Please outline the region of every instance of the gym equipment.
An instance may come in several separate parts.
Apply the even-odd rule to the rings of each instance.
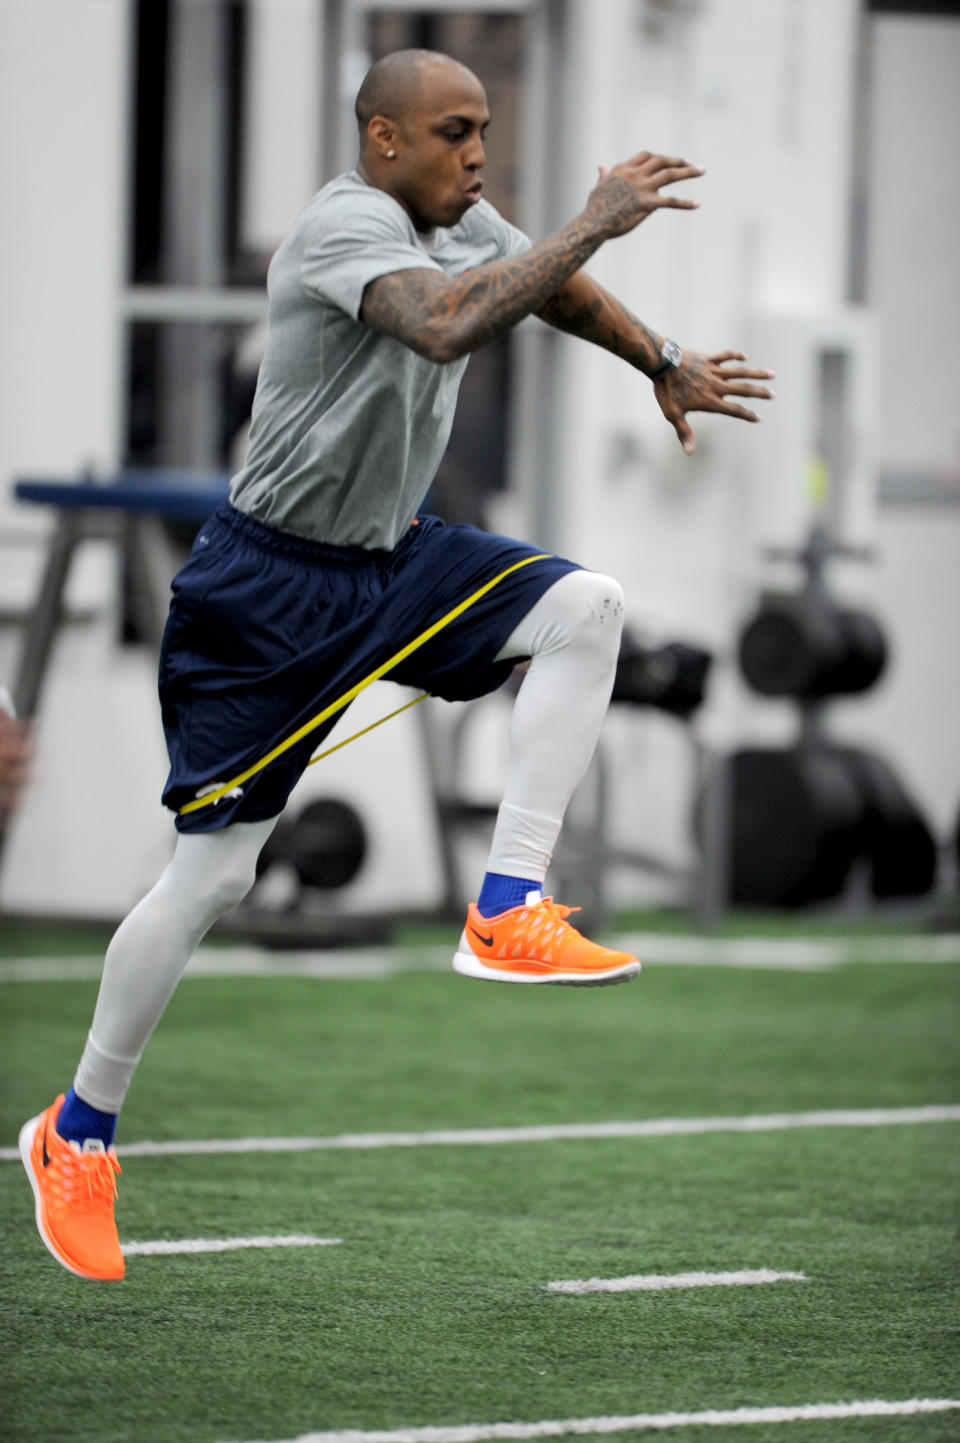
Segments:
[[[130,577],[137,583],[131,595],[140,637],[158,648],[168,610],[170,580],[181,561],[167,533],[169,523],[196,530],[228,496],[229,478],[224,474],[191,475],[174,471],[129,471],[109,478],[25,479],[16,482],[15,493],[20,502],[54,508],[57,520],[49,536],[41,581],[24,629],[13,687],[18,711],[25,716],[38,716],[54,643],[61,624],[63,597],[76,557],[86,540],[110,540],[128,560]],[[288,856],[302,897],[312,897],[315,906],[307,917],[298,913],[296,904],[282,908],[246,903],[218,924],[218,932],[254,938],[269,946],[340,945],[383,941],[389,936],[393,920],[367,913],[354,918],[317,905],[326,895],[342,887],[358,873],[367,853],[367,833],[359,816],[349,804],[331,799],[309,804],[295,822],[284,818],[267,844],[258,869],[258,878],[280,857],[284,838],[290,838]],[[4,837],[3,820],[0,816],[0,862]]]
[[[292,866],[302,886],[333,891],[345,886],[359,873],[367,854],[368,846],[367,832],[361,817],[354,807],[340,799],[330,797],[311,800],[292,821],[284,819],[278,824],[260,855],[257,867],[258,880],[278,862],[285,862]]]
[[[739,641],[739,663],[746,682],[760,695],[793,698],[799,701],[864,692],[877,682],[885,669],[888,652],[885,636],[878,622],[868,613],[839,605],[831,595],[825,576],[828,559],[838,556],[869,562],[874,556],[869,550],[834,542],[824,527],[814,525],[805,546],[797,550],[780,547],[764,548],[768,559],[797,561],[804,567],[804,584],[798,592],[764,592],[756,615],[746,623]]]
[[[729,901],[740,905],[797,907],[834,898],[843,890],[858,852],[863,809],[857,783],[833,748],[816,745],[794,750],[744,749],[729,758],[730,805],[729,826]],[[694,822],[698,835],[703,830],[699,810]]]
[[[229,477],[220,474],[200,475],[160,471],[137,471],[103,479],[86,476],[78,480],[25,479],[15,482],[14,493],[19,501],[55,508],[56,521],[48,536],[40,583],[25,624],[12,688],[17,714],[25,718],[37,717],[53,648],[62,619],[64,595],[76,555],[84,541],[113,541],[126,559],[133,584],[128,599],[142,636],[159,648],[168,608],[170,580],[178,565],[164,528],[166,520],[199,527],[229,494]],[[0,864],[10,821],[9,813],[0,811]]]
[[[765,593],[757,613],[745,626],[739,642],[739,663],[747,683],[762,696],[791,698],[798,703],[800,724],[797,744],[789,750],[741,750],[727,760],[724,833],[728,848],[728,897],[736,903],[793,907],[836,898],[843,892],[855,862],[868,864],[872,895],[879,899],[920,896],[931,890],[936,879],[937,849],[928,825],[888,763],[876,754],[856,747],[831,744],[823,726],[824,704],[828,697],[863,693],[876,683],[886,666],[887,645],[881,626],[867,613],[838,605],[830,595],[824,576],[827,559],[837,554],[868,560],[871,553],[832,542],[823,527],[813,527],[807,545],[798,551],[770,547],[767,556],[802,562],[806,581],[797,593]],[[702,801],[694,818],[695,832],[704,833]]]
[[[742,673],[752,688],[761,695],[802,699],[863,692],[875,684],[883,672],[887,659],[887,643],[878,622],[867,613],[833,605],[823,598],[785,593],[766,593],[757,614],[744,628],[739,642],[739,660]]]
[[[729,838],[729,901],[743,905],[797,907],[840,897],[858,860],[868,864],[871,894],[878,899],[924,896],[935,885],[938,849],[923,816],[887,762],[869,751],[821,742],[785,750],[744,749],[733,754],[728,763],[730,787]],[[699,801],[694,820],[696,835],[703,834],[702,805]]]
[[[686,643],[674,642],[652,646],[644,645],[628,628],[623,633],[611,702],[654,707],[686,720],[703,704],[712,658],[711,652]]]
[[[199,527],[229,495],[229,477],[220,474],[193,476],[169,472],[128,472],[109,479],[83,478],[77,481],[26,479],[16,482],[13,492],[19,501],[55,508],[57,520],[50,535],[42,576],[25,630],[13,691],[18,714],[29,718],[36,715],[61,614],[64,592],[79,545],[90,539],[114,541],[127,555],[139,585],[131,598],[143,635],[159,646],[168,611],[170,580],[178,566],[161,523],[166,519]]]
[[[859,791],[862,811],[858,831],[859,851],[869,860],[872,894],[879,899],[925,895],[933,888],[937,869],[937,848],[933,835],[918,808],[888,763],[875,753],[851,747],[839,747],[836,754]]]

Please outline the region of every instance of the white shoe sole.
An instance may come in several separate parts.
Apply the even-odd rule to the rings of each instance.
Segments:
[[[520,973],[495,968],[484,963],[471,951],[457,950],[452,960],[453,969],[459,974],[473,979],[516,984],[539,984],[573,986],[593,986],[614,985],[632,980],[641,970],[641,963],[635,959],[615,969],[591,974],[567,972],[541,973]]]

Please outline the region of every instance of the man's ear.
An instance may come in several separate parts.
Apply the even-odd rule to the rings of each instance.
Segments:
[[[386,117],[377,115],[371,118],[367,128],[367,138],[369,147],[382,159],[393,159],[396,153],[397,139],[397,131],[395,123]]]

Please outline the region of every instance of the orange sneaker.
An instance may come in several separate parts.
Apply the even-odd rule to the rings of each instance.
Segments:
[[[19,1151],[36,1198],[36,1223],[44,1244],[61,1265],[80,1277],[112,1281],[123,1277],[125,1264],[114,1219],[115,1175],[121,1171],[114,1147],[105,1148],[101,1141],[87,1138],[82,1147],[76,1142],[64,1139],[57,1133],[55,1123],[65,1099],[61,1094],[49,1108],[23,1125],[19,1135]]]
[[[477,979],[517,983],[547,983],[585,986],[618,983],[630,980],[640,972],[640,962],[630,954],[605,948],[586,939],[565,920],[575,909],[555,903],[551,897],[541,898],[539,893],[530,892],[525,903],[486,919],[472,903],[452,966],[459,974]]]

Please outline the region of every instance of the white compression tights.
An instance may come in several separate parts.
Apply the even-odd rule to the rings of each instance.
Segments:
[[[567,805],[591,760],[610,699],[623,626],[624,598],[621,586],[607,575],[577,570],[554,584],[525,616],[502,649],[499,657],[526,656],[532,658],[511,715],[507,780],[486,870],[539,881],[544,879]]]
[[[511,716],[509,773],[488,862],[488,870],[535,880],[544,878],[568,801],[591,759],[611,692],[623,620],[623,594],[617,582],[596,573],[577,570],[556,581],[525,616],[500,652],[500,657],[532,657]],[[111,1113],[119,1112],[141,1054],[197,945],[215,921],[243,898],[254,882],[257,857],[275,824],[273,819],[256,823],[237,823],[216,832],[178,835],[175,855],[157,883],[122,923],[108,947],[94,1019],[74,1082],[77,1094],[91,1106]]]

